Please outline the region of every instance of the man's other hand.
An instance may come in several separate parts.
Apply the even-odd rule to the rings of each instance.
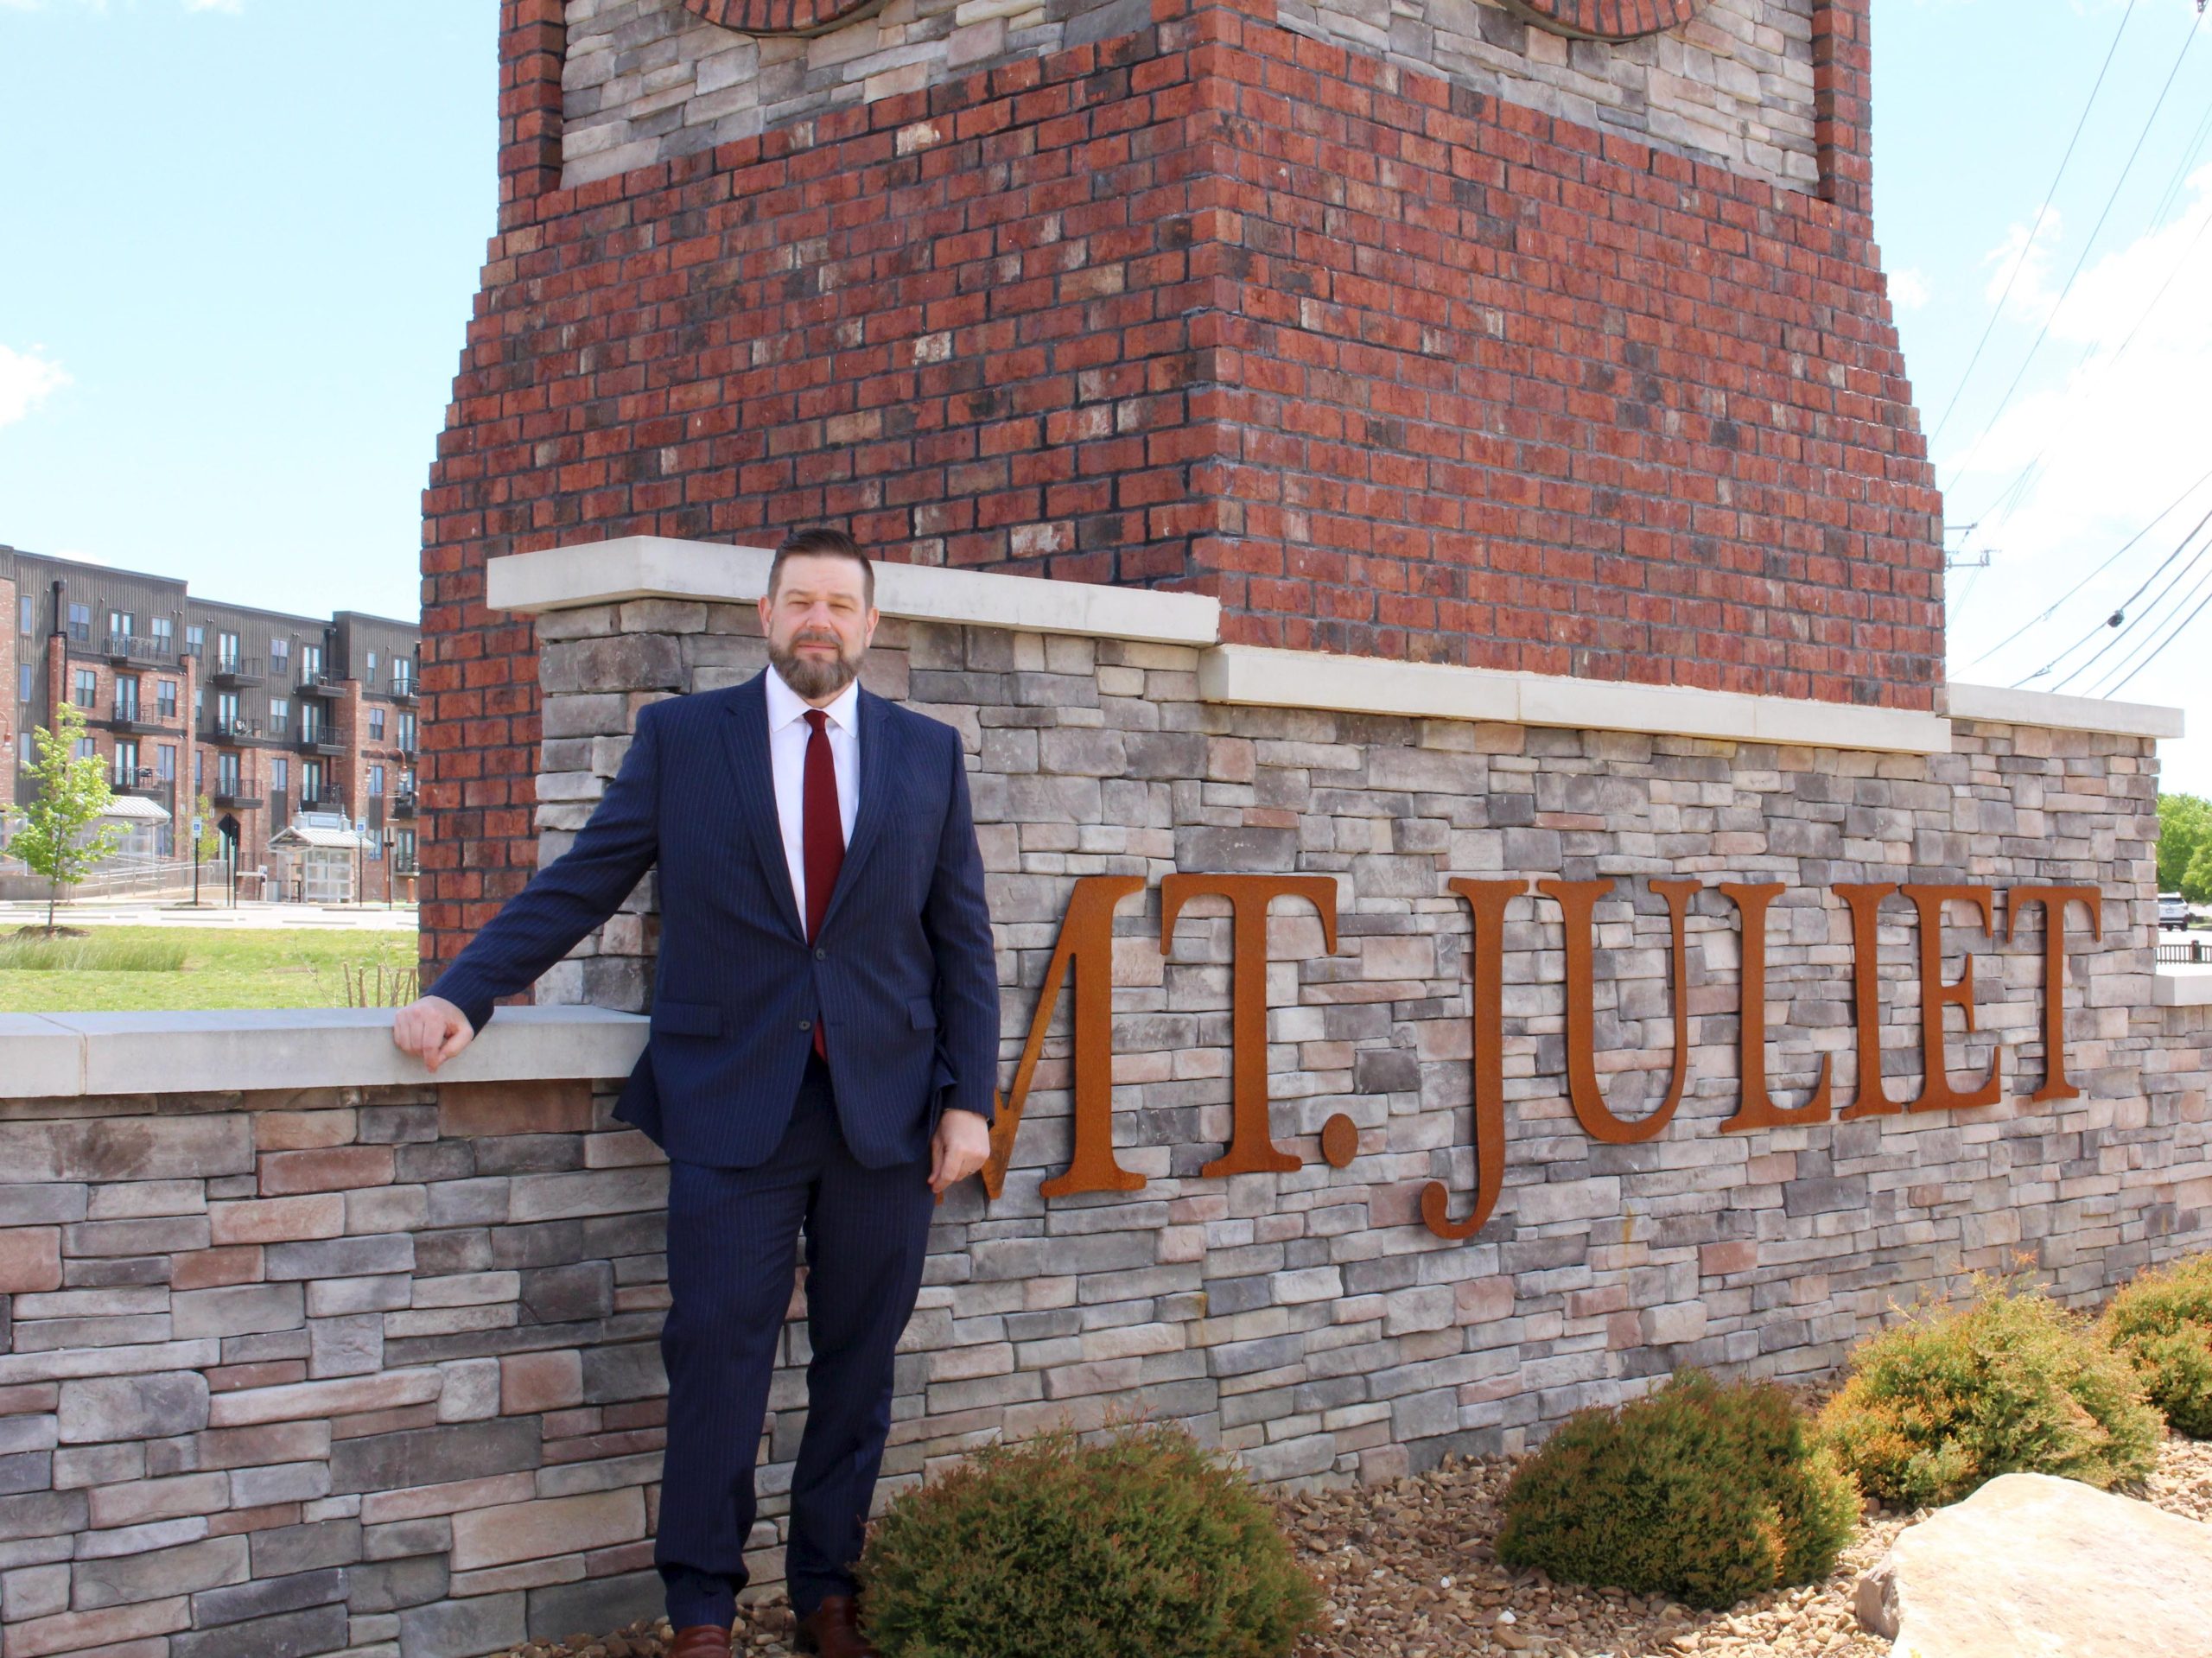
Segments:
[[[395,1016],[392,1031],[395,1045],[422,1060],[432,1073],[468,1045],[475,1032],[469,1020],[457,1006],[436,995],[426,995],[398,1010]]]
[[[950,1108],[943,1112],[932,1138],[930,1188],[939,1196],[951,1185],[979,1171],[990,1155],[990,1130],[984,1116],[976,1112]]]

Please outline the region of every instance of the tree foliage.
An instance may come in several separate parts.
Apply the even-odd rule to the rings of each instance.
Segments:
[[[22,823],[10,842],[9,850],[35,873],[49,880],[48,931],[53,930],[54,908],[63,888],[76,886],[116,848],[123,835],[118,828],[92,828],[113,798],[100,759],[75,752],[86,730],[85,716],[73,703],[59,704],[52,727],[34,728],[35,760],[29,769],[38,785],[38,797],[21,810]]]
[[[2179,892],[2191,903],[2212,903],[2212,801],[2189,794],[2162,794],[2158,797],[2158,891]]]

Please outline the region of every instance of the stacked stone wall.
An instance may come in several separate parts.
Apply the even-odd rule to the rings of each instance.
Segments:
[[[758,36],[716,25],[674,0],[568,0],[562,91],[562,183],[572,187],[745,137],[848,104],[921,90],[972,68],[1129,33],[1149,21],[1151,9],[1122,0],[896,0],[872,16],[811,37]],[[1798,190],[1818,188],[1811,0],[1713,0],[1684,28],[1625,44],[1573,41],[1531,25],[1499,0],[1417,0],[1395,6],[1365,0],[1278,0],[1276,19],[1284,28],[1552,114]]]
[[[1921,757],[1205,703],[1192,650],[894,620],[880,634],[869,678],[963,734],[1005,987],[1001,1082],[1009,1080],[1076,880],[1139,876],[1112,944],[1115,1153],[1141,1190],[1043,1198],[1071,1147],[1067,1012],[1055,1007],[1001,1197],[967,1183],[940,1210],[921,1300],[899,1357],[886,1495],[987,1439],[1137,1406],[1185,1422],[1269,1480],[1385,1477],[1460,1452],[1522,1448],[1578,1407],[1623,1399],[1684,1363],[1761,1376],[1816,1374],[1915,1293],[2025,1261],[2069,1300],[2090,1305],[2144,1265],[2212,1245],[2212,1020],[2152,999],[2154,760],[2145,740],[1962,721],[1955,753]],[[612,1080],[12,1100],[0,1109],[0,1646],[12,1655],[457,1658],[645,1614],[663,1426],[664,1163],[611,1116]],[[2074,1098],[2029,1101],[2044,1085],[2041,912],[2005,939],[1947,928],[1943,979],[1974,963],[1976,1036],[1952,1035],[1948,1070],[1961,1089],[1996,1059],[1997,1104],[1856,1118],[1848,919],[1828,887],[1849,880],[2092,886],[2101,893],[2102,942],[2073,919],[2063,1022]],[[1564,877],[1620,882],[1597,912],[1594,1054],[1613,1110],[1633,1120],[1656,1097],[1673,1032],[1666,916],[1643,885],[1653,875],[1700,880],[1686,925],[1689,1080],[1676,1120],[1643,1145],[1594,1141],[1567,1107],[1561,926],[1549,899],[1516,899],[1503,934],[1504,1184],[1494,1217],[1465,1242],[1427,1229],[1418,1194],[1440,1179],[1464,1216],[1471,1189],[1467,914],[1447,880]],[[658,599],[547,615],[543,851],[557,854],[620,763],[640,704],[747,677],[763,656],[749,608]],[[1230,931],[1218,900],[1192,899],[1163,953],[1159,883],[1173,873],[1303,873],[1334,882],[1337,949],[1306,905],[1283,901],[1268,925],[1267,1073],[1287,1173],[1205,1177],[1230,1125]],[[1837,1115],[1805,1125],[1733,1134],[1741,947],[1721,880],[1783,883],[1768,932],[1770,1085],[1792,1107],[1829,1058]],[[658,921],[652,881],[542,985],[542,998],[645,1007]],[[804,1324],[791,1324],[773,1382],[755,1566],[772,1584],[804,1401]],[[1916,936],[1901,904],[1880,930],[1885,1087],[1899,1101],[1918,1094]],[[1319,1154],[1320,1125],[1342,1112],[1357,1131],[1345,1167]]]

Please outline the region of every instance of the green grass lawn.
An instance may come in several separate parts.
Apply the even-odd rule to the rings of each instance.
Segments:
[[[366,975],[368,1003],[378,1001],[377,969],[381,966],[385,1003],[393,1000],[395,975],[410,973],[416,962],[416,940],[412,932],[295,929],[223,931],[212,929],[103,926],[86,929],[88,937],[46,941],[0,933],[0,1013],[345,1007],[348,978]]]

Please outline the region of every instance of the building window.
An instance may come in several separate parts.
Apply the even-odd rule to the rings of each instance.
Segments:
[[[89,606],[72,602],[67,608],[67,637],[73,641],[82,643],[89,642],[92,612]]]
[[[219,633],[219,666],[226,670],[237,670],[241,661],[239,636],[236,632],[225,632]]]
[[[25,636],[30,635],[35,630],[35,601],[32,595],[27,594],[19,595],[19,632]]]
[[[195,796],[204,791],[204,764],[207,750],[195,747],[194,752],[193,785]]]
[[[368,711],[369,736],[372,741],[383,742],[385,734],[385,710],[380,708],[371,708]]]
[[[283,798],[289,785],[289,758],[283,756],[277,756],[271,759],[270,773],[272,796],[280,801]]]
[[[404,796],[412,797],[416,791],[416,774],[413,768],[403,768],[399,774],[399,792]]]
[[[397,746],[403,750],[410,753],[416,751],[416,717],[412,713],[400,712],[397,722]]]
[[[174,721],[177,716],[179,683],[174,680],[163,679],[157,682],[157,706],[160,717],[165,721]]]
[[[150,636],[157,648],[166,652],[172,649],[174,642],[174,619],[168,617],[156,617],[149,620]]]
[[[156,772],[157,778],[164,783],[174,783],[176,776],[176,763],[177,747],[172,744],[157,744]]]
[[[378,665],[378,654],[373,650],[366,652],[365,662],[365,670],[363,676],[364,683],[373,684]]]
[[[270,662],[272,673],[283,675],[288,669],[289,645],[288,638],[271,638],[270,647]]]
[[[239,758],[234,753],[226,753],[218,755],[218,792],[224,796],[234,798],[241,794]]]
[[[95,706],[97,689],[97,677],[94,670],[87,669],[74,670],[73,702],[80,708],[90,709]]]
[[[136,721],[139,714],[139,680],[134,677],[123,677],[115,681],[115,706],[114,717],[118,720]]]
[[[33,701],[35,691],[35,666],[29,663],[23,663],[19,665],[19,702],[28,704]]]
[[[381,797],[385,791],[385,766],[380,764],[372,764],[368,768],[367,792],[373,797]]]
[[[91,736],[86,736],[78,740],[76,746],[76,757],[81,759],[93,759],[98,756],[94,740]]]
[[[138,746],[135,740],[118,740],[113,758],[113,774],[114,786],[120,789],[134,788],[137,780],[138,761]]]
[[[271,697],[269,703],[269,732],[272,737],[283,737],[288,734],[289,724],[289,699]],[[308,711],[303,705],[303,715]]]
[[[238,696],[234,692],[219,692],[216,723],[218,735],[227,736],[238,734],[240,723]]]
[[[27,731],[19,734],[19,763],[26,771],[35,763],[35,740],[32,734]]]
[[[312,810],[319,806],[321,790],[321,769],[320,761],[304,759],[302,764],[301,782],[301,797],[302,809]]]
[[[403,829],[398,832],[395,848],[398,867],[403,873],[412,873],[416,864],[416,832],[411,829]]]
[[[413,687],[416,664],[411,657],[395,657],[391,664],[393,691],[401,694],[410,694]]]
[[[322,667],[322,653],[320,646],[310,645],[302,646],[301,672],[302,681],[310,681],[320,676]]]
[[[185,631],[187,652],[196,658],[204,655],[205,629],[203,625],[188,624]]]
[[[111,609],[109,619],[109,633],[118,638],[129,638],[135,632],[135,617],[132,613]]]

